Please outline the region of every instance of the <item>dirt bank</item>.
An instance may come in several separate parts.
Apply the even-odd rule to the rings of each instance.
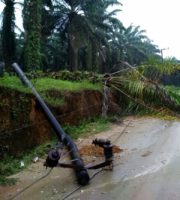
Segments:
[[[44,142],[50,138],[52,134],[52,131],[41,110],[35,101],[33,95],[24,93],[14,90],[0,87],[0,138],[1,142],[0,147],[0,152],[1,156],[4,152],[16,155],[25,149],[31,148]],[[62,126],[67,125],[74,125],[84,120],[96,117],[101,115],[102,107],[102,101],[103,97],[101,91],[89,90],[82,90],[84,91],[71,92],[47,91],[45,95],[52,96],[56,98],[63,99],[63,104],[56,106],[58,105],[49,104],[50,108]],[[109,94],[110,105],[109,106],[109,112],[113,113],[114,112],[120,111],[119,106],[117,105],[115,97],[111,94]],[[12,132],[11,130],[17,130]]]

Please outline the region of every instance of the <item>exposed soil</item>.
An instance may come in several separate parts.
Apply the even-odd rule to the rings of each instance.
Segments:
[[[53,135],[52,130],[42,111],[35,101],[33,95],[20,92],[10,89],[0,87],[0,138],[1,142],[0,147],[0,156],[6,153],[14,155],[19,155],[22,151],[30,149],[33,147],[43,143],[49,139]],[[49,105],[50,109],[62,126],[67,125],[75,125],[81,122],[81,121],[100,116],[102,109],[102,94],[100,91],[90,90],[82,90],[84,91],[70,92],[66,92],[62,93],[58,91],[47,91],[48,95],[54,95],[55,98],[62,98],[62,95],[64,100],[64,104],[59,106]],[[116,98],[111,94],[109,94],[110,103],[109,108],[109,113],[115,113],[122,111],[116,102]],[[12,132],[10,131],[16,129],[17,130]]]
[[[85,145],[81,147],[79,151],[81,156],[94,156],[98,157],[98,156],[102,157],[104,155],[103,148],[99,147],[100,146],[90,145]],[[119,147],[115,145],[113,147],[113,152],[114,154],[119,153],[123,151],[124,150]]]

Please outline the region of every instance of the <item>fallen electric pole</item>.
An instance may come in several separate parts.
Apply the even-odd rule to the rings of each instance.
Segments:
[[[69,151],[72,160],[72,164],[77,167],[74,168],[77,179],[77,182],[81,185],[86,185],[88,184],[90,179],[87,170],[84,165],[84,163],[79,154],[78,149],[76,145],[72,140],[69,135],[66,134],[61,126],[48,107],[44,101],[36,90],[32,84],[25,75],[17,63],[13,63],[12,66],[17,74],[25,85],[27,85],[32,91],[36,99],[37,104],[38,104],[51,125],[57,136],[59,141],[66,145]],[[52,151],[54,152],[50,152],[46,161],[48,166],[52,167],[56,166],[58,161],[60,157],[56,151]]]

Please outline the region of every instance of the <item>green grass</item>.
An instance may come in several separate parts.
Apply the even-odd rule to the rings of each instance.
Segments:
[[[37,78],[39,79],[35,79],[31,80],[31,81],[36,89],[48,104],[55,106],[60,106],[64,104],[64,99],[59,97],[57,98],[52,95],[51,96],[47,96],[46,93],[48,91],[54,91],[52,90],[63,92],[67,91],[74,92],[80,91],[83,90],[96,90],[100,91],[102,87],[103,86],[99,83],[93,84],[88,81],[74,82],[62,80],[58,80],[50,78]],[[31,91],[28,87],[24,86],[20,80],[17,76],[11,76],[5,75],[4,77],[0,78],[0,86],[7,88],[8,88],[19,91],[25,93],[31,93]]]
[[[22,83],[17,77],[13,76],[9,76],[5,75],[4,77],[0,78],[0,86],[8,88],[14,89],[21,92],[30,93],[31,91],[30,89],[24,86],[23,85]]]
[[[179,105],[180,103],[180,87],[170,86],[166,86],[165,88],[169,95],[173,97],[173,100],[174,98]]]
[[[35,83],[35,87],[40,91],[45,90],[49,90],[53,89],[63,91],[72,91],[89,90],[101,90],[101,84],[93,84],[88,81],[74,82],[67,81],[63,80],[59,80],[48,78],[39,78],[41,79],[37,79],[37,81]]]
[[[62,106],[64,103],[64,98],[61,98],[57,97],[59,98],[52,96],[47,96],[46,94],[42,93],[41,95],[44,100],[49,104],[55,106]]]
[[[45,156],[48,152],[54,145],[54,143],[57,143],[57,139],[52,139],[52,140],[48,142],[37,147],[30,151],[28,151],[17,158],[7,155],[0,161],[0,185],[10,185],[15,184],[17,180],[12,178],[7,178],[7,177],[20,171],[24,169],[31,163],[32,163],[32,159],[37,156],[40,157],[44,157],[45,159]],[[104,131],[108,129],[113,118],[96,118],[91,120],[82,122],[82,123],[76,126],[68,126],[64,127],[64,129],[73,139],[77,139],[80,136],[86,136],[90,135]],[[20,167],[20,162],[23,161],[25,165],[25,167]]]
[[[110,125],[111,118],[95,118],[95,119],[83,122],[77,126],[67,126],[64,128],[67,133],[74,139],[77,139],[79,136],[83,135],[87,135],[94,134],[104,131],[108,129]]]
[[[0,176],[0,185],[4,186],[9,185],[15,185],[17,181],[17,179],[13,178],[7,178],[4,176]]]
[[[32,159],[36,156],[40,157],[45,155],[52,146],[52,145],[54,142],[54,140],[52,140],[35,148],[32,150],[22,154],[23,155],[18,156],[18,158],[14,158],[14,157],[9,155],[5,155],[3,159],[0,162],[0,185],[11,185],[16,183],[16,179],[12,178],[7,178],[7,177],[16,173],[27,167],[31,162],[32,164]],[[23,161],[25,165],[24,167],[21,167],[20,164],[21,161]]]
[[[49,90],[69,91],[73,91],[90,90],[101,90],[102,86],[101,84],[93,84],[88,81],[74,82],[62,80],[58,80],[50,78],[38,78],[40,79],[36,79],[32,80],[33,85],[34,85],[37,90],[37,91],[41,92]],[[14,89],[19,91],[29,93],[31,92],[30,89],[22,85],[22,84],[19,78],[15,76],[9,76],[5,75],[4,77],[0,78],[0,86],[1,86]]]

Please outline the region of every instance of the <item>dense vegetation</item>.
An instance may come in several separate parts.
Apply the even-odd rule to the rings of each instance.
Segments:
[[[139,64],[151,57],[160,58],[158,47],[145,35],[145,31],[138,26],[131,25],[125,29],[122,22],[116,18],[116,14],[122,7],[121,3],[117,0],[98,0],[100,1],[88,0],[84,1],[80,0],[62,0],[58,1],[54,0],[25,0],[20,3],[13,0],[1,0],[4,4],[4,9],[2,17],[2,22],[0,42],[0,61],[4,61],[6,66],[6,71],[10,71],[10,64],[14,61],[18,62],[26,71],[34,71],[38,69],[54,71],[65,69],[72,71],[83,70],[103,73],[117,70],[122,67],[120,61],[126,61],[134,65]],[[15,12],[16,4],[20,4],[22,8],[23,25],[24,30],[20,31],[16,25]]]
[[[5,70],[11,74],[11,63],[15,61],[19,63],[31,78],[40,78],[36,83],[36,87],[40,90],[53,87],[64,89],[58,85],[66,87],[62,81],[57,82],[55,79],[74,81],[84,81],[80,83],[73,84],[73,87],[78,89],[80,85],[84,85],[90,88],[94,87],[83,79],[90,79],[91,82],[97,82],[98,78],[97,73],[114,72],[125,69],[127,73],[122,73],[111,80],[112,86],[130,99],[137,100],[144,104],[156,102],[160,106],[164,105],[176,108],[174,100],[170,98],[163,88],[158,85],[161,82],[166,82],[174,78],[169,77],[176,77],[176,83],[178,83],[180,70],[176,58],[169,61],[165,60],[158,54],[161,52],[155,44],[145,35],[145,31],[138,26],[129,25],[126,29],[123,24],[116,16],[117,12],[121,12],[122,5],[120,1],[116,0],[88,0],[84,1],[80,0],[26,0],[19,2],[12,0],[1,0],[4,4],[4,8],[2,16],[2,22],[0,42],[0,60],[5,63]],[[22,7],[23,31],[17,31],[15,16],[15,10],[18,3]],[[6,77],[1,80],[1,84],[11,88],[13,80],[14,88],[23,89],[15,84],[17,81],[15,77]],[[2,70],[0,66],[0,75]]]
[[[164,88],[157,85],[161,82],[166,82],[176,77],[176,83],[178,83],[179,77],[179,70],[177,59],[172,59],[171,61],[165,60],[159,55],[160,51],[145,34],[145,31],[138,26],[129,25],[126,29],[120,20],[116,16],[117,12],[121,12],[122,5],[120,1],[116,0],[98,0],[100,1],[88,0],[84,1],[80,0],[35,0],[25,0],[20,3],[13,0],[1,0],[4,4],[4,9],[2,17],[2,22],[0,42],[0,58],[5,64],[5,70],[11,74],[11,64],[14,60],[19,63],[27,73],[30,78],[37,78],[36,87],[40,90],[55,88],[63,89],[60,85],[71,91],[71,83],[53,80],[56,79],[74,81],[81,81],[81,83],[72,84],[75,89],[84,84],[85,88],[95,88],[100,86],[93,86],[84,80],[87,79],[94,83],[99,79],[97,73],[114,72],[124,69],[129,69],[124,73],[118,74],[118,77],[112,78],[112,86],[122,94],[129,98],[137,101],[142,104],[154,104],[153,100],[160,106],[164,105],[176,108],[174,100],[169,97],[172,93],[165,93]],[[23,27],[23,31],[16,31],[15,9],[17,4],[21,5],[22,9]],[[18,80],[13,77],[6,77],[1,80],[1,84],[18,89],[24,89],[19,85],[15,84]]]

